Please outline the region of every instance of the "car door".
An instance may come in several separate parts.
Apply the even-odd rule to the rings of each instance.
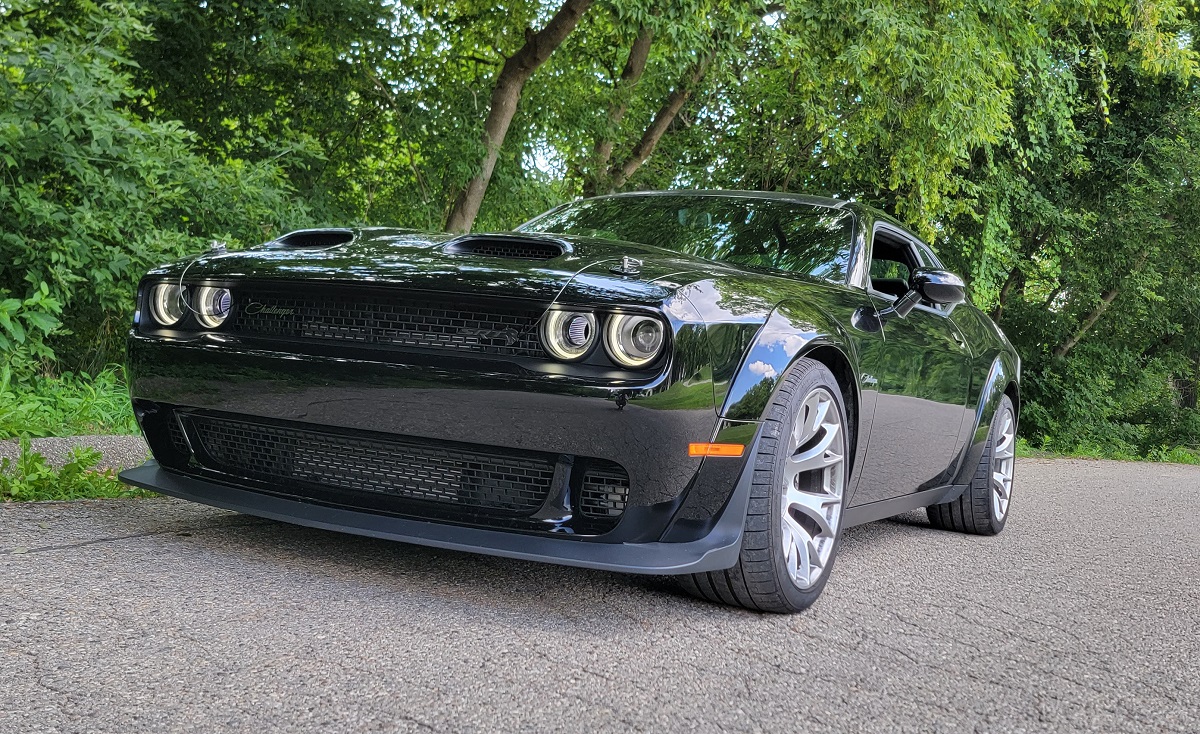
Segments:
[[[965,414],[970,379],[971,357],[967,342],[949,316],[949,310],[926,303],[918,304],[906,317],[888,316],[885,310],[907,291],[908,278],[914,268],[938,265],[926,262],[914,238],[901,231],[880,224],[873,236],[867,296],[879,317],[883,338],[862,353],[863,380],[876,385],[877,400],[867,451],[853,505],[888,499],[945,483],[960,450],[960,433]]]

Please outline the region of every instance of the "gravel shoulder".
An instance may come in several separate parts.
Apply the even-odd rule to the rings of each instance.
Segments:
[[[260,731],[593,731],[1138,732],[1200,732],[1200,467],[1069,460],[1022,460],[1008,529],[993,539],[935,531],[917,514],[849,530],[825,596],[808,612],[792,617],[763,615],[706,604],[679,594],[668,581],[454,553],[286,525],[168,499],[0,505],[0,732]]]
[[[103,457],[97,468],[110,468],[117,472],[137,466],[145,462],[149,455],[149,450],[142,436],[110,435],[87,435],[83,436],[36,438],[30,440],[32,450],[43,455],[51,466],[60,467],[68,461],[71,450],[77,447],[90,446],[100,451]],[[19,457],[20,446],[19,439],[0,440],[0,460],[7,458],[15,461]]]

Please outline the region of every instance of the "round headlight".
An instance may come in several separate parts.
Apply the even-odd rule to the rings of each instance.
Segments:
[[[231,309],[231,293],[227,288],[202,287],[198,289],[193,307],[196,317],[200,324],[208,328],[217,328],[224,322]]]
[[[655,360],[661,351],[664,341],[664,330],[662,322],[658,318],[642,315],[614,315],[609,318],[605,336],[605,347],[610,357],[621,366],[633,368],[643,367]]]
[[[155,321],[164,326],[172,326],[180,322],[184,315],[184,305],[181,298],[182,294],[181,288],[176,284],[165,283],[156,285],[151,290],[149,299],[150,313]]]
[[[542,341],[548,352],[557,359],[564,361],[575,361],[583,358],[591,351],[596,339],[596,318],[592,313],[554,310],[550,310],[542,321]]]

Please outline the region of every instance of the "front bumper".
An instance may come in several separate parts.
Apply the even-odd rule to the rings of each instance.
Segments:
[[[701,389],[711,398],[711,383],[689,386],[674,376],[669,383],[639,387],[603,387],[497,369],[462,357],[417,363],[388,363],[328,354],[279,352],[235,340],[169,340],[132,335],[128,371],[135,410],[158,463],[121,475],[131,484],[201,502],[308,525],[429,544],[603,568],[672,573],[733,565],[720,550],[737,544],[746,508],[733,491],[752,464],[749,450],[741,459],[688,457],[688,442],[732,440],[752,444],[758,424],[719,420],[710,404],[700,405],[675,389]],[[609,524],[587,521],[578,503],[560,502],[558,514],[548,513],[554,490],[539,512],[459,512],[451,501],[409,503],[344,478],[335,493],[313,483],[313,477],[334,462],[359,472],[366,485],[394,469],[384,459],[397,456],[390,441],[449,447],[542,460],[554,473],[553,488],[570,485],[576,499],[580,475],[600,461],[618,465],[627,471],[628,491],[625,510]],[[253,423],[248,441],[261,442],[269,435],[301,436],[289,461],[306,460],[307,487],[298,487],[295,473],[276,483],[245,466],[249,473],[229,471],[229,455],[213,457],[195,440],[197,420]],[[191,443],[191,456],[176,449],[180,442]],[[374,457],[370,466],[359,458],[365,449]],[[619,394],[629,397],[624,409],[613,399]]]
[[[170,472],[153,461],[120,474],[121,481],[151,491],[256,516],[312,527],[453,550],[602,570],[642,574],[684,574],[729,568],[737,562],[750,490],[752,464],[747,465],[731,497],[707,533],[698,539],[681,542],[606,543],[508,532],[444,524],[328,506],[247,490]]]

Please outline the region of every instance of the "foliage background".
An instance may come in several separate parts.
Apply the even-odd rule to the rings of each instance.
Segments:
[[[997,319],[1024,356],[1026,407],[1021,431],[1033,446],[1062,451],[1157,458],[1200,445],[1200,294],[1196,178],[1200,162],[1196,5],[1172,0],[941,1],[543,0],[298,0],[286,4],[265,0],[0,0],[0,408],[12,433],[21,422],[54,433],[55,394],[89,384],[120,385],[106,364],[118,362],[134,284],[147,267],[223,240],[242,247],[294,228],[319,224],[386,224],[439,230],[484,157],[489,99],[506,66],[563,7],[583,8],[581,20],[525,82],[474,228],[503,229],[584,192],[667,187],[712,187],[799,191],[865,200],[907,221],[968,279],[973,300]],[[128,426],[127,418],[62,419],[71,425]]]

